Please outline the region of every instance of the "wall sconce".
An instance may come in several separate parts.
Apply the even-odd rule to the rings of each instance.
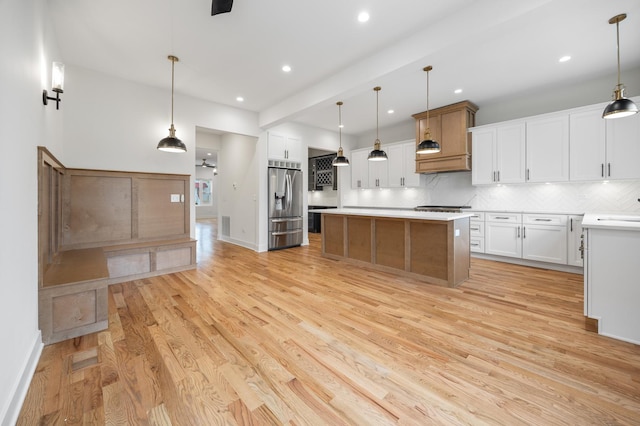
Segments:
[[[52,100],[56,102],[56,109],[59,110],[60,94],[63,93],[64,79],[64,64],[60,62],[53,62],[52,67],[52,91],[56,93],[56,97],[49,97],[47,90],[43,90],[42,96],[43,104],[48,106],[48,100]]]

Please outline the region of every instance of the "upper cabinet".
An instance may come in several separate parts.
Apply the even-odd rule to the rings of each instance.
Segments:
[[[636,164],[640,154],[640,114],[619,119],[603,120],[602,113],[605,103],[591,106],[478,127],[470,130],[473,136],[473,162],[472,181],[474,185],[501,183],[587,181],[617,179],[640,179],[640,167]],[[640,98],[634,98],[635,103],[640,102]]]
[[[524,123],[513,123],[497,126],[487,126],[473,131],[473,154],[472,185],[499,183],[520,183],[525,181],[525,135],[526,129]]]
[[[378,188],[405,187],[415,187],[419,186],[420,180],[419,174],[415,173],[415,142],[413,140],[405,142],[390,144],[385,144],[381,147],[387,153],[388,161],[371,162],[367,160],[371,148],[361,149],[352,151],[350,164],[351,174],[351,187],[355,189]]]
[[[268,160],[276,160],[287,163],[293,163],[291,162],[300,163],[302,160],[302,148],[300,139],[291,137],[285,135],[268,132]]]
[[[415,154],[415,170],[419,173],[431,173],[445,171],[459,171],[471,169],[471,136],[468,132],[468,128],[475,126],[475,114],[479,107],[468,101],[464,101],[429,111],[429,127],[431,138],[440,143],[441,151],[433,154]],[[423,140],[427,124],[427,111],[412,115],[416,122],[416,146]]]
[[[621,179],[640,179],[640,170],[637,161],[640,156],[640,114],[624,118],[605,120],[601,118],[604,105],[599,105],[580,110],[570,114],[570,147],[571,151],[570,172],[570,180],[577,181]],[[634,98],[635,103],[639,102],[640,98]]]
[[[387,150],[388,158],[388,187],[415,187],[419,186],[420,176],[415,170],[416,155],[415,150],[415,142],[412,140],[404,143],[389,145]]]
[[[569,118],[565,112],[539,118],[527,119],[526,124],[526,182],[560,182],[569,180]]]
[[[367,161],[368,151],[364,150],[356,150],[351,153],[351,160],[349,169],[351,170],[351,185],[353,189],[361,189],[368,188],[369,181],[368,180],[368,159]]]

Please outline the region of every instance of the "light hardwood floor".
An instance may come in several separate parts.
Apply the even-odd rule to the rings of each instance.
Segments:
[[[197,225],[199,267],[195,270],[115,285],[109,288],[109,330],[45,347],[17,424],[157,424],[161,425],[266,424],[314,425],[443,424],[552,424],[640,424],[640,347],[584,331],[582,276],[473,259],[470,280],[453,290],[321,258],[318,234],[310,234],[311,246],[261,254],[213,239],[214,223],[201,221]]]

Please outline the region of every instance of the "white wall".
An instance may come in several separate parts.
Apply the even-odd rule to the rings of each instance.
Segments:
[[[228,237],[222,235],[222,223],[221,218],[218,224],[218,238],[255,250],[258,248],[257,240],[258,196],[259,164],[265,161],[259,156],[258,143],[258,138],[233,134],[225,134],[221,136],[222,149],[219,153],[218,160],[219,179],[218,188],[220,194],[218,210],[219,218],[227,215],[230,219],[230,233]],[[266,180],[266,176],[262,179]]]
[[[176,93],[174,105],[174,123],[177,130],[176,136],[187,145],[187,153],[179,154],[162,152],[156,149],[158,141],[168,135],[168,129],[171,122],[171,98],[170,91],[134,83],[83,68],[66,65],[65,86],[65,97],[64,156],[61,160],[65,166],[96,169],[154,172],[191,175],[191,188],[194,183],[195,152],[197,127],[253,136],[259,135],[256,113],[208,102]],[[195,207],[190,210],[191,222],[191,236],[195,236]],[[176,91],[179,87],[179,70],[176,70]]]
[[[2,120],[3,153],[0,157],[0,236],[0,336],[2,348],[0,355],[0,425],[14,425],[42,347],[38,325],[37,292],[37,145],[59,148],[64,108],[56,112],[55,105],[43,106],[41,99],[42,89],[50,89],[51,61],[60,59],[51,28],[45,19],[47,2],[43,0],[1,0],[0,5],[0,50],[2,54],[0,77],[3,89],[0,98],[0,116]]]

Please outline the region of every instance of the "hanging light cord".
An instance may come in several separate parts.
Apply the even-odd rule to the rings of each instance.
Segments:
[[[379,93],[380,87],[373,88],[376,92],[376,142],[379,143],[379,116]]]
[[[429,72],[432,68],[432,66],[428,66],[423,69],[426,72],[427,76],[426,82],[427,94],[427,100],[426,104],[427,108],[427,123],[425,131],[425,139],[429,139],[430,135],[430,122],[429,117],[430,119],[429,102]]]
[[[339,110],[339,141],[340,149],[342,149],[341,142],[341,131],[342,127],[341,112],[341,107],[343,103],[342,102],[338,102]]]
[[[172,62],[172,76],[171,97],[171,125],[173,128],[173,119],[174,99],[174,70],[175,62],[176,58],[172,56],[170,58]]]
[[[620,19],[616,19],[616,23],[617,43],[617,55],[618,75],[618,83],[617,87],[620,88],[621,84],[620,59],[620,52],[619,31],[619,25]]]

